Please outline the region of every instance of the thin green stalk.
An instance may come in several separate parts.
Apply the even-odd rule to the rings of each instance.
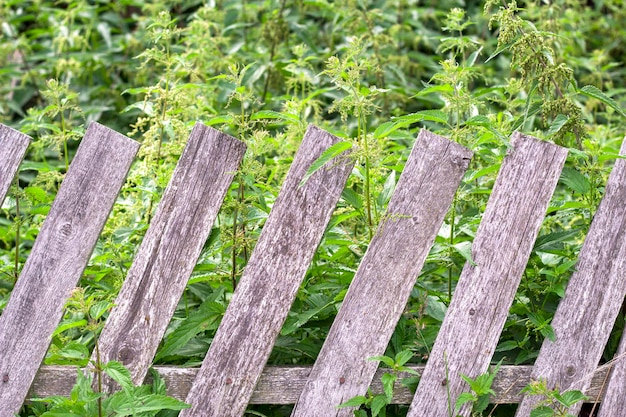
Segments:
[[[19,179],[17,175],[15,179],[16,191],[15,195],[16,209],[16,215],[15,219],[16,225],[15,248],[14,267],[15,268],[14,275],[14,279],[16,282],[19,275],[19,248],[20,244],[21,224],[20,206],[19,185]]]
[[[361,140],[365,155],[364,158],[365,178],[364,185],[364,191],[366,202],[366,208],[369,240],[373,239],[373,230],[372,207],[370,192],[371,186],[370,172],[369,149],[365,125],[365,121],[363,116],[359,114],[357,117],[357,136]]]
[[[95,346],[96,360],[95,367],[97,382],[97,393],[102,393],[102,371],[101,360],[98,341],[96,336],[95,341]],[[97,400],[98,408],[98,417],[102,417],[102,396],[99,396]]]
[[[237,284],[237,243],[239,204],[243,203],[244,189],[244,184],[242,178],[239,183],[239,198],[235,206],[233,214],[232,241],[231,269],[231,282],[233,287],[233,291],[235,291]],[[245,244],[244,246],[244,256],[247,260],[247,251],[245,251]],[[242,226],[242,230],[246,230]]]
[[[164,99],[162,103],[161,114],[161,119],[159,120],[160,128],[160,135],[157,149],[156,162],[156,167],[160,166],[162,162],[162,146],[165,136],[165,128],[163,123],[166,118],[167,113],[167,101],[169,94],[169,82],[166,76],[165,80]],[[147,223],[149,224],[151,221],[154,202],[155,198],[154,195],[151,195],[147,215]],[[169,59],[169,48],[167,48],[167,54]],[[166,72],[169,73],[169,64]]]
[[[450,265],[448,269],[448,302],[450,302],[452,297],[452,290],[453,264],[452,260],[453,252],[453,248],[455,233],[455,224],[456,214],[457,196],[459,196],[455,193],[451,209],[450,229],[449,244],[449,251]]]
[[[66,135],[66,122],[63,109],[61,106],[60,119],[61,117],[61,131],[63,135],[64,155],[65,167],[65,171],[67,172],[69,168],[69,164],[68,149]]]

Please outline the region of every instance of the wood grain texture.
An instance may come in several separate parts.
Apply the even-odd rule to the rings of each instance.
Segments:
[[[130,369],[133,382],[140,383],[146,374],[211,229],[226,194],[245,152],[246,147],[244,143],[207,126],[196,124],[137,253],[112,311],[99,338],[100,360],[104,363],[113,360],[120,361]],[[112,391],[118,386],[107,377],[106,390]]]
[[[461,378],[461,374],[474,378],[487,370],[525,267],[557,182],[567,154],[566,149],[515,132],[511,140],[512,148],[504,160],[472,246],[472,258],[475,264],[466,263],[421,379],[414,399],[408,413],[409,417],[438,417],[448,415],[448,404],[455,405],[458,395],[469,390],[468,386]],[[470,410],[466,408],[461,411],[462,416],[469,416]]]
[[[248,404],[294,404],[298,399],[312,370],[312,366],[267,366],[262,373]],[[52,395],[69,395],[76,380],[77,368],[69,366],[42,366],[39,371],[31,387],[28,398],[40,398]],[[492,404],[506,404],[519,403],[522,398],[521,391],[530,381],[532,366],[505,366],[500,368],[492,386],[495,393],[490,400]],[[198,368],[188,368],[157,366],[153,367],[165,381],[168,394],[182,400],[186,398],[199,370]],[[607,375],[607,368],[598,368],[591,381],[591,385],[584,393],[591,399],[599,398],[602,393],[602,387]],[[394,392],[392,404],[410,404],[413,397],[412,391],[397,382]],[[378,394],[383,392],[381,378],[388,370],[381,368],[376,371],[371,387],[373,393]],[[409,368],[421,374],[425,366],[409,366]],[[152,380],[149,373],[143,383],[151,384]],[[400,373],[400,379],[412,376],[407,373]]]
[[[31,139],[30,137],[0,123],[0,206],[1,206],[23,158]]]
[[[605,386],[605,392],[603,397],[601,397],[601,404],[597,417],[626,417],[626,408],[624,405],[624,400],[626,397],[626,331],[621,338],[617,353],[610,366],[610,370]],[[599,396],[590,398],[600,398]]]
[[[577,389],[584,390],[601,358],[603,351],[623,302],[626,291],[626,159],[617,159],[606,186],[604,196],[595,214],[580,253],[575,272],[571,276],[564,297],[559,304],[551,323],[556,337],[555,341],[545,340],[534,365],[533,378],[546,379],[550,387],[557,387],[561,390]],[[515,416],[528,416],[538,399],[529,395],[521,404]],[[626,143],[622,143],[620,154],[626,154]],[[581,407],[577,406],[572,409],[571,413],[576,415]],[[624,407],[624,397],[620,397],[621,407]]]
[[[357,395],[365,395],[378,366],[377,362],[367,359],[373,356],[383,355],[401,314],[405,307],[416,280],[471,159],[472,152],[462,146],[422,129],[400,178],[382,221],[362,260],[319,355],[307,384],[293,412],[291,417],[313,417],[350,416],[354,414],[354,408],[336,408],[340,404]]]
[[[329,168],[318,170],[303,186],[299,185],[309,166],[338,139],[316,127],[310,126],[298,151],[281,190],[205,359],[191,391],[186,399],[193,407],[181,412],[180,417],[222,416],[242,416],[289,310],[353,165],[347,158],[327,164]]]
[[[63,182],[14,289],[8,304],[0,318],[0,417],[12,416],[21,406],[51,340],[51,336],[61,317],[64,304],[81,275],[140,144],[93,122],[89,127]]]

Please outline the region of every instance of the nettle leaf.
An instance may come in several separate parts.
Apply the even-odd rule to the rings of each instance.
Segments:
[[[356,396],[337,406],[337,408],[356,407],[360,406],[367,403],[368,399],[364,396]]]
[[[386,365],[390,367],[393,367],[394,365],[394,359],[387,356],[372,356],[374,357],[369,357],[368,360],[373,361],[377,361],[382,362]]]
[[[569,120],[567,116],[560,114],[556,116],[549,128],[547,132],[548,135],[553,135],[557,133],[566,125]]]
[[[219,124],[225,124],[232,123],[233,121],[233,116],[231,115],[223,115],[212,118],[211,120],[204,122],[205,125],[210,126],[216,125]]]
[[[385,373],[381,378],[382,383],[385,396],[387,403],[390,403],[392,399],[394,386],[397,379],[397,375],[390,373]]]
[[[395,355],[395,360],[396,366],[402,366],[406,364],[414,355],[413,351],[408,350],[404,350]]]
[[[572,391],[567,391],[561,394],[558,399],[560,403],[566,407],[571,407],[577,403],[585,400],[589,398],[580,391],[576,390],[570,390]]]
[[[279,112],[268,110],[264,110],[253,113],[250,117],[250,120],[273,119],[279,119],[296,123],[298,123],[300,120],[298,116],[292,114]]]
[[[531,411],[530,416],[531,417],[553,417],[555,414],[554,410],[549,407],[545,406],[541,406]]]
[[[439,110],[425,110],[395,118],[390,122],[382,123],[375,131],[373,136],[377,139],[387,137],[396,130],[410,126],[412,124],[424,121],[430,121],[446,125],[448,125],[448,118],[447,114]]]
[[[118,361],[110,361],[102,366],[102,370],[110,377],[120,385],[124,390],[131,391],[134,387],[131,377],[130,371],[126,368]]]
[[[565,167],[561,173],[560,180],[571,189],[575,192],[581,194],[585,194],[590,191],[591,186],[588,178],[581,173],[577,170],[569,167]]]
[[[299,185],[301,187],[305,184],[312,175],[326,165],[330,161],[336,157],[347,151],[351,149],[353,145],[350,141],[340,141],[330,147],[319,156],[313,163],[309,168],[306,173]]]
[[[465,392],[459,395],[455,404],[455,409],[458,410],[465,404],[469,402],[473,402],[476,400],[476,396],[473,393]]]
[[[183,347],[192,339],[204,331],[216,329],[225,311],[225,307],[221,304],[210,299],[207,299],[179,326],[168,336],[164,344],[155,357],[155,361],[176,354],[177,351]]]
[[[388,403],[387,398],[383,395],[378,395],[373,398],[371,405],[372,417],[376,417],[380,415],[382,416],[386,415],[382,413],[382,412],[385,407]]]
[[[620,105],[613,99],[596,87],[592,85],[587,85],[578,90],[579,93],[598,100],[616,110],[621,116],[626,117],[626,114]]]

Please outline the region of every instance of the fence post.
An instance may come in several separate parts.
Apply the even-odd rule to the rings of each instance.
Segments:
[[[512,148],[503,163],[494,186],[486,209],[472,245],[472,259],[474,264],[466,263],[459,280],[446,315],[420,381],[416,394],[408,413],[408,417],[436,417],[447,416],[461,393],[469,388],[462,379],[462,375],[474,378],[487,370],[525,267],[567,155],[567,149],[515,132],[511,141]],[[466,406],[461,411],[461,415],[469,416],[471,410]]]
[[[93,122],[86,133],[77,152],[13,291],[8,304],[0,318],[0,417],[11,417],[19,410],[47,350],[54,330],[62,316],[64,304],[82,273],[140,144]]]
[[[180,417],[197,417],[210,416],[231,417],[243,415],[258,379],[270,354],[275,340],[283,324],[353,165],[347,161],[331,161],[326,169],[317,170],[304,185],[300,184],[312,163],[338,139],[310,125],[289,171],[238,286],[186,401],[193,406],[181,412]]]
[[[579,256],[575,271],[570,278],[564,297],[559,304],[551,324],[555,333],[555,342],[545,339],[535,363],[531,377],[535,379],[546,379],[550,387],[558,387],[561,391],[573,389],[585,391],[590,383],[623,302],[626,291],[626,203],[626,160],[618,158],[609,177],[603,198],[594,216]],[[536,397],[526,395],[518,408],[516,417],[529,416],[537,401]],[[623,397],[619,397],[619,409],[623,415],[624,411]],[[569,412],[576,415],[580,409],[581,404],[577,404]],[[621,147],[620,155],[626,155],[626,140]],[[616,410],[606,415],[617,416]]]
[[[21,133],[0,123],[0,207],[3,201],[22,160],[30,142],[30,137]]]
[[[369,357],[383,355],[390,338],[405,307],[416,280],[472,156],[471,151],[438,135],[422,130],[409,157],[383,219],[363,258],[297,404],[291,417],[324,417],[353,415],[353,408],[337,409],[338,405],[357,395],[365,395],[378,366],[377,362],[368,360]]]
[[[237,170],[246,148],[244,143],[207,126],[196,124],[148,229],[145,235],[112,311],[99,338],[99,359],[104,363],[113,360],[120,361],[130,369],[134,383],[141,384],[152,361],[214,222],[223,200]],[[106,391],[112,391],[117,385],[107,377]],[[95,352],[91,360],[97,360]]]

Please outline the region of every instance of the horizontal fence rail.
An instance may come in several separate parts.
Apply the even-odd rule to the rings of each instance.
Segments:
[[[267,404],[286,405],[295,404],[305,387],[313,366],[267,366],[263,371],[250,398],[249,404]],[[519,403],[523,397],[520,392],[531,380],[532,366],[523,366],[503,365],[497,374],[492,387],[495,393],[489,401],[494,404],[512,404]],[[78,368],[70,366],[46,366],[41,367],[28,394],[28,398],[40,398],[52,395],[63,395],[68,396],[76,379]],[[181,400],[186,398],[199,371],[199,368],[188,368],[165,366],[154,367],[166,384],[168,394]],[[599,400],[603,394],[609,367],[600,367],[592,374],[590,387],[585,391],[590,403]],[[394,389],[393,404],[410,404],[413,398],[413,394],[410,389],[398,383]],[[383,392],[381,378],[388,369],[380,368],[375,373],[370,387],[373,393],[378,394]],[[407,366],[421,375],[425,366]],[[404,372],[399,374],[399,380],[415,376]],[[149,384],[153,381],[149,373],[143,383]]]

